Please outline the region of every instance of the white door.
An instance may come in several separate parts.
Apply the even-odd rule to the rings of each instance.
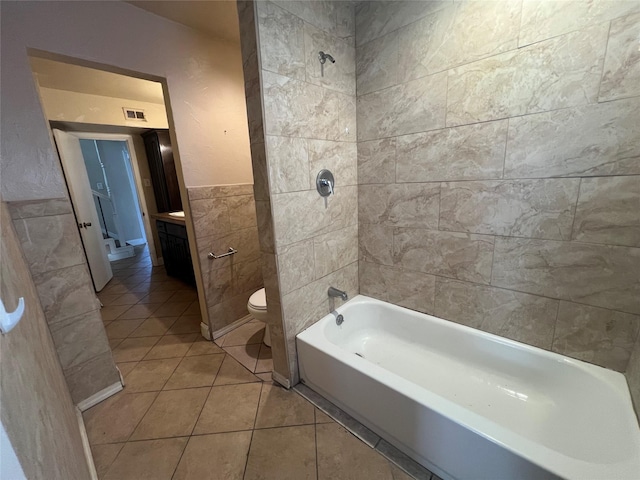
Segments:
[[[61,159],[71,198],[75,211],[89,266],[96,291],[100,291],[113,276],[100,226],[80,145],[79,138],[72,134],[55,129],[53,131],[59,154]]]

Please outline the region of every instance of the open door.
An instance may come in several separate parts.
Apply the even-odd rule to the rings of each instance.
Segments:
[[[75,211],[79,229],[85,250],[95,289],[99,292],[113,276],[111,267],[103,239],[86,169],[78,136],[54,128],[53,132],[59,155],[61,159],[72,203]]]

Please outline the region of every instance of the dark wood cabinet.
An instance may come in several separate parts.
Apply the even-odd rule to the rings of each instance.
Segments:
[[[195,278],[191,256],[188,241],[186,228],[184,225],[180,225],[160,220],[156,220],[157,229],[163,257],[164,265],[168,275],[178,278],[192,285],[195,285]]]
[[[155,196],[158,212],[167,212],[183,210],[180,193],[176,169],[168,130],[151,130],[142,134],[151,175],[152,184]]]

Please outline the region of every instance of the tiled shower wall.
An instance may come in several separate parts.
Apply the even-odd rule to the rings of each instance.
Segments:
[[[263,286],[260,257],[260,250],[253,189],[251,184],[192,187],[188,188],[188,193],[205,293],[210,325],[212,333],[219,331],[248,314],[247,301],[252,294]],[[212,252],[218,255],[227,252],[230,247],[237,249],[237,254],[219,259],[208,259],[208,253]]]
[[[640,1],[581,1],[575,2],[506,0],[486,2],[360,2],[356,10],[356,36],[360,271],[361,293],[624,372],[635,345],[635,374],[628,377],[640,405],[640,347],[637,342],[640,325],[640,55]]]
[[[77,404],[121,380],[115,365],[100,314],[100,305],[96,297],[69,198],[53,199],[13,202],[9,203],[10,212],[45,315],[72,399]]]
[[[354,295],[358,292],[356,109],[354,5],[350,2],[239,2],[244,65],[258,216],[264,223],[260,229],[268,307],[274,345],[274,371],[294,383],[297,379],[295,335],[326,314],[340,302],[328,299],[327,288],[332,285]],[[331,169],[336,179],[335,193],[325,202],[315,190],[315,176],[323,168]],[[319,50],[331,54],[336,60],[335,64],[326,62],[323,73],[318,58]],[[278,357],[279,345],[286,349],[286,359]]]

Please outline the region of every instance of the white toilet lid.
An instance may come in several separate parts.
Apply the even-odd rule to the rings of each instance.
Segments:
[[[266,297],[265,290],[266,289],[262,288],[251,295],[249,301],[249,305],[253,308],[257,310],[266,310],[267,306],[266,305]]]

